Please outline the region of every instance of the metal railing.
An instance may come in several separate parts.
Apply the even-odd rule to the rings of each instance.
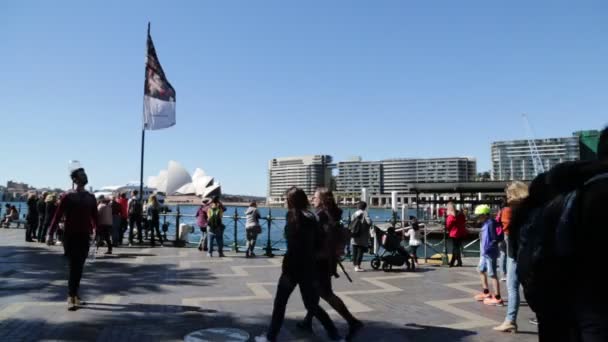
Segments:
[[[256,249],[263,250],[266,256],[273,257],[277,251],[282,253],[286,250],[284,234],[285,216],[273,216],[270,207],[267,216],[259,218],[262,231],[257,237],[263,240],[262,246],[256,246]],[[225,247],[230,247],[232,251],[238,252],[246,246],[245,228],[246,216],[239,214],[236,207],[232,213],[226,212],[223,217],[223,222],[225,226],[224,235]],[[428,229],[429,224],[443,225],[440,220],[424,220],[419,222],[425,226],[422,228],[423,258],[427,260],[438,254],[442,257],[442,264],[448,264],[448,240],[447,231],[442,230],[442,238],[438,240],[428,238],[439,231]],[[161,214],[163,226],[175,221],[175,244],[183,246],[189,242],[179,241],[179,224],[185,218],[189,218],[194,221],[196,214],[183,214],[179,205],[174,212]],[[463,256],[480,252],[474,248],[479,239],[476,239],[466,244],[462,249]],[[403,227],[404,223],[395,214],[393,218],[382,221],[377,221],[377,224],[384,223],[389,223],[396,228]],[[351,225],[351,213],[349,209],[342,221],[345,226]],[[373,243],[371,251],[376,252],[379,244],[373,235]],[[350,258],[350,246],[347,246],[346,258]],[[196,229],[196,224],[193,224],[193,229]]]

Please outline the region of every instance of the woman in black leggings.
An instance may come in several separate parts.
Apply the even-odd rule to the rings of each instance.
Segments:
[[[363,323],[354,317],[343,302],[334,292],[332,288],[332,278],[337,272],[337,267],[338,259],[336,246],[340,245],[338,241],[342,238],[341,233],[342,226],[340,222],[342,215],[342,210],[338,208],[332,192],[326,188],[322,187],[317,189],[313,197],[313,204],[325,237],[321,255],[317,260],[317,269],[320,281],[320,286],[319,290],[320,296],[348,322],[349,328],[349,332],[346,339],[351,340],[358,331],[363,327]],[[312,324],[313,314],[309,311],[304,320],[296,325],[301,329],[312,332]]]
[[[326,311],[319,306],[318,277],[315,260],[322,243],[322,235],[319,224],[314,214],[308,211],[309,204],[308,199],[304,191],[293,186],[287,193],[288,214],[286,218],[285,236],[287,241],[287,250],[283,260],[282,269],[274,302],[271,324],[266,334],[255,338],[255,342],[276,341],[284,319],[287,302],[295,287],[299,286],[303,302],[307,310],[321,321],[331,340],[341,340],[336,328]]]

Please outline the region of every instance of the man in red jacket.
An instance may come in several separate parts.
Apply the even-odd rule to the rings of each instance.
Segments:
[[[51,226],[51,230],[49,233],[48,244],[53,245],[52,238],[60,220],[65,216],[65,222],[63,239],[63,243],[65,254],[69,261],[68,298],[68,310],[75,311],[80,304],[80,299],[78,295],[78,291],[83,271],[84,264],[88,255],[91,236],[94,232],[96,227],[98,213],[96,200],[94,196],[85,190],[85,186],[88,182],[87,176],[83,168],[75,169],[71,174],[71,179],[76,186],[76,190],[68,192],[61,198],[59,206],[56,211]]]
[[[121,222],[120,223],[120,230],[119,234],[118,243],[120,245],[122,245],[123,237],[128,227],[128,200],[126,197],[126,193],[122,193],[121,192],[117,201],[120,205],[121,210],[120,211]]]

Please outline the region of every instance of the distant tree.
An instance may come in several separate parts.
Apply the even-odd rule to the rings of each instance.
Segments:
[[[476,180],[477,181],[491,181],[491,173],[488,171],[483,172],[477,173]]]

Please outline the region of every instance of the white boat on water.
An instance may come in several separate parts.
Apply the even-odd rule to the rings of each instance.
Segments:
[[[127,198],[131,198],[131,192],[135,190],[139,192],[140,188],[140,183],[131,182],[124,185],[116,185],[106,186],[102,187],[92,193],[97,197],[101,195],[105,197],[113,196],[117,196],[123,192],[127,194]],[[164,199],[164,194],[157,192],[155,188],[144,186],[143,189],[143,199],[146,200],[152,195],[155,194],[159,200]]]

